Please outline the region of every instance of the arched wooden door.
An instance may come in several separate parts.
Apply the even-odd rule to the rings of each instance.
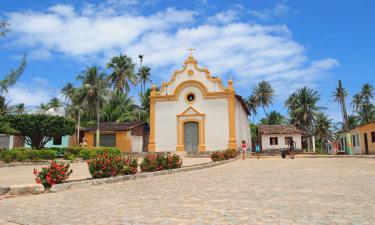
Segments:
[[[198,150],[199,140],[199,123],[197,122],[185,122],[184,125],[184,143],[185,151],[190,153],[199,151]]]

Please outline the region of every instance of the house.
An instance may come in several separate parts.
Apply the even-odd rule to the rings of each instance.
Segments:
[[[364,154],[362,155],[369,154],[375,154],[375,121],[362,125],[356,127],[350,131],[351,136],[353,145],[353,149],[354,149],[356,154]]]
[[[13,148],[22,147],[24,146],[24,141],[23,137],[14,135],[0,134],[0,149],[8,149],[8,150]]]
[[[327,141],[329,142],[325,144],[326,149],[325,147],[325,149],[327,153],[332,155],[343,154],[343,151],[341,149],[340,141]]]
[[[262,151],[267,152],[273,152],[278,151],[284,148],[288,148],[288,141],[291,137],[296,143],[295,151],[302,151],[302,132],[293,125],[258,125],[258,133],[261,147]]]
[[[135,152],[142,152],[144,149],[144,142],[146,138],[147,123],[143,122],[130,122],[116,123],[100,123],[100,147],[117,147],[122,152],[128,152],[126,153]],[[95,147],[96,139],[96,127],[91,128],[81,128],[80,131],[83,132],[83,138],[87,141],[88,147]]]
[[[163,82],[159,91],[153,84],[150,96],[150,127],[149,152],[177,152],[194,153],[227,149],[238,149],[242,140],[245,140],[251,147],[251,138],[248,118],[249,112],[244,101],[235,91],[233,80],[229,79],[226,87],[219,77],[213,77],[208,69],[204,68],[199,68],[197,60],[191,54],[184,63],[183,68],[174,72],[169,82]]]

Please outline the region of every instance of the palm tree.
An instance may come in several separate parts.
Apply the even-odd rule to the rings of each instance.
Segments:
[[[146,89],[146,84],[147,82],[151,82],[150,75],[151,68],[150,68],[146,66],[141,66],[137,74],[137,77],[141,84],[141,93],[143,94]]]
[[[273,103],[273,98],[275,94],[274,90],[273,89],[270,84],[266,81],[261,81],[254,89],[253,94],[255,97],[258,104],[262,106],[265,116],[267,116],[267,114],[265,108],[266,108],[271,104]]]
[[[112,84],[116,90],[118,90],[122,92],[128,93],[130,90],[130,84],[136,85],[137,81],[136,76],[134,72],[135,68],[135,64],[131,62],[133,60],[125,55],[120,54],[119,56],[114,56],[111,60],[106,66],[114,71],[109,75],[109,79]]]
[[[46,113],[49,108],[48,104],[40,103],[39,106],[36,107],[38,113],[42,114]]]
[[[307,133],[312,134],[315,118],[317,114],[322,107],[317,106],[317,102],[321,99],[319,93],[315,90],[307,87],[303,87],[298,89],[297,91],[290,95],[285,104],[288,109],[291,118],[291,122],[298,127]]]
[[[270,125],[279,125],[283,124],[285,120],[283,116],[278,112],[274,111],[271,111],[265,118],[261,119],[261,124]]]
[[[25,107],[24,103],[19,103],[21,104],[17,104],[15,107],[15,113],[17,114],[21,114],[25,113]]]
[[[333,134],[331,129],[333,128],[332,120],[328,118],[328,116],[323,113],[318,113],[316,117],[315,128],[314,134],[318,137],[321,145],[321,149],[323,150],[324,148],[324,144],[328,142],[329,139],[331,139]]]
[[[251,115],[252,115],[253,119],[253,125],[255,122],[255,117],[257,114],[257,108],[259,107],[259,103],[255,95],[250,95],[246,103]]]
[[[49,108],[50,109],[54,109],[55,111],[59,109],[61,106],[62,108],[62,103],[57,97],[53,97],[47,104],[47,105]]]
[[[362,124],[366,124],[374,120],[375,118],[375,108],[373,104],[372,105],[372,100],[374,97],[374,89],[372,85],[368,83],[367,83],[362,86],[360,93],[354,95],[353,97],[352,104],[353,108],[357,113],[360,119]]]
[[[348,93],[342,86],[341,80],[338,81],[338,86],[333,94],[335,101],[339,103],[341,107],[342,119],[343,119],[344,129],[346,132],[347,133],[349,132],[348,121],[348,115],[347,115],[345,99],[348,94]]]
[[[81,80],[83,87],[83,97],[87,99],[88,106],[91,107],[93,112],[96,111],[97,132],[96,137],[96,146],[99,147],[100,137],[100,103],[105,95],[106,97],[108,84],[106,74],[97,67],[93,66],[94,67],[89,67],[81,74],[77,76],[77,80]]]

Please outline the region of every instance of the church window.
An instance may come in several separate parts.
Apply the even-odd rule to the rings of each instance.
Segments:
[[[196,99],[195,95],[192,93],[188,93],[186,96],[186,101],[189,103],[193,103]]]

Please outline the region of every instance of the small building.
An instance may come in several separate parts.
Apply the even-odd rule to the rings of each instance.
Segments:
[[[341,149],[340,141],[329,141],[329,142],[325,144],[327,154],[334,155],[343,154],[342,150]]]
[[[100,147],[117,147],[122,152],[128,152],[126,153],[135,152],[142,152],[147,144],[144,144],[144,139],[145,141],[147,123],[143,122],[130,122],[118,123],[112,122],[114,123],[100,123]],[[79,129],[83,132],[83,138],[87,141],[88,147],[95,147],[96,139],[96,127],[91,128],[83,128]]]
[[[351,130],[350,132],[352,140],[353,145],[353,149],[355,152],[355,154],[364,154],[362,155],[371,154],[375,154],[375,121],[374,121],[367,124],[358,126]]]
[[[288,148],[288,141],[291,137],[295,141],[296,145],[295,151],[302,151],[302,132],[293,125],[258,125],[258,133],[261,147],[263,152],[272,152],[279,151],[284,148]]]
[[[5,149],[9,150],[10,149],[20,147],[24,147],[24,139],[23,137],[14,135],[0,134],[0,149]]]

